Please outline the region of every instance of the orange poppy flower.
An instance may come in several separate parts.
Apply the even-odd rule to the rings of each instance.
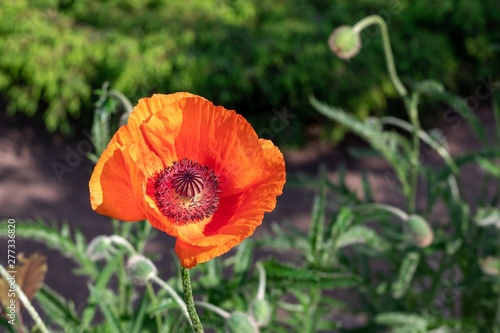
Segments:
[[[227,252],[253,233],[256,227],[262,223],[264,213],[274,209],[277,196],[281,194],[285,181],[285,165],[282,153],[269,140],[259,139],[252,127],[242,116],[218,106],[203,98],[189,93],[176,93],[168,95],[157,94],[150,98],[141,99],[130,116],[127,124],[119,129],[97,162],[89,183],[92,208],[101,214],[125,221],[138,221],[146,219],[156,228],[176,238],[175,250],[183,266],[189,268]]]

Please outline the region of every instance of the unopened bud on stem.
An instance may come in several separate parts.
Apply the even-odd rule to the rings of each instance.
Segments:
[[[113,254],[115,250],[109,237],[101,235],[93,239],[89,244],[86,251],[89,258],[93,261],[98,261],[106,258]]]
[[[330,48],[339,58],[344,59],[348,59],[352,58],[358,54],[361,48],[361,40],[359,34],[352,27],[348,26],[340,26],[333,31],[328,40],[328,44]]]
[[[428,222],[422,217],[418,215],[410,215],[406,221],[405,230],[413,244],[421,248],[425,248],[432,244],[434,237],[433,231],[430,226]]]
[[[156,267],[151,260],[148,259],[141,255],[134,255],[128,259],[126,267],[129,276],[135,284],[139,285],[143,285],[147,283],[151,279],[156,276],[158,271]]]

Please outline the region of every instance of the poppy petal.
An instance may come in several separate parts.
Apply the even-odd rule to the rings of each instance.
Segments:
[[[261,146],[267,161],[266,168],[267,173],[262,174],[262,178],[245,191],[236,195],[221,198],[220,206],[209,222],[190,224],[178,227],[179,238],[196,246],[210,246],[219,244],[234,240],[240,241],[245,238],[253,234],[255,228],[261,224],[263,219],[264,213],[272,211],[275,207],[276,203],[276,197],[282,193],[283,187],[285,180],[285,166],[283,156],[277,147],[273,145],[271,141],[267,140],[258,140]]]
[[[95,210],[101,214],[125,221],[137,221],[144,220],[146,217],[141,207],[140,201],[135,195],[132,184],[130,179],[129,168],[124,159],[123,153],[118,144],[109,145],[103,153],[96,166],[89,182],[91,206]]]
[[[178,160],[175,144],[175,140],[178,135],[183,119],[181,110],[178,104],[175,103],[168,106],[168,112],[164,111],[161,111],[153,115],[141,125],[141,130],[144,138],[151,150],[155,152],[160,157],[163,162],[163,168],[172,165],[173,161]]]
[[[185,98],[194,97],[198,98],[203,99],[202,97],[194,95],[190,93],[184,92],[177,92],[179,93],[167,94],[155,94],[149,98],[143,98],[139,100],[138,104],[134,107],[133,111],[128,120],[128,124],[129,124],[133,127],[138,128],[146,120],[154,114],[161,111],[165,110],[167,106],[176,103]]]
[[[217,107],[203,98],[192,97],[187,99],[183,108],[183,121],[176,142],[176,150],[179,157],[185,157],[196,161],[211,168],[219,177],[222,192],[220,196],[225,196],[240,192],[255,181],[261,175],[260,166],[263,162],[262,150],[259,144],[257,135],[252,127],[242,116],[221,107]]]
[[[231,240],[225,243],[220,244],[215,246],[203,247],[195,246],[181,240],[177,239],[175,246],[175,251],[179,258],[182,266],[187,268],[191,268],[195,266],[199,263],[207,262],[208,261],[227,252],[236,245],[242,241],[240,240]]]

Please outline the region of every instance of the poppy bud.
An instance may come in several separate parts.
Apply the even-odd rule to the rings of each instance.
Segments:
[[[269,302],[264,299],[262,300],[257,299],[252,302],[252,303],[250,307],[250,313],[252,316],[256,321],[259,327],[260,326],[265,326],[269,323],[271,316],[272,312],[272,308]]]
[[[260,332],[256,324],[253,319],[248,316],[244,313],[236,311],[232,313],[226,321],[226,331],[229,333],[258,333]]]
[[[157,274],[157,269],[153,262],[141,255],[134,255],[129,258],[127,262],[126,269],[131,279],[134,283],[138,285],[142,285],[146,284],[149,280]]]
[[[479,264],[480,262],[481,271],[482,269],[483,273],[491,276],[499,276],[500,278],[500,259],[495,257],[489,256],[488,257],[480,259]]]
[[[93,239],[89,244],[86,252],[91,261],[98,261],[106,258],[111,255],[114,250],[111,240],[106,236],[101,235]]]
[[[333,31],[328,40],[328,44],[330,48],[339,58],[344,59],[348,59],[352,58],[358,54],[361,48],[361,40],[359,35],[352,27],[348,26],[340,26]]]
[[[425,248],[429,246],[433,241],[434,235],[432,230],[428,222],[422,217],[418,215],[410,215],[406,221],[405,227],[406,225],[405,231],[410,238],[411,242],[417,246],[421,248]]]

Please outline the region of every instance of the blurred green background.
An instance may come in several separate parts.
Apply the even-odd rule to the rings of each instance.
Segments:
[[[287,0],[266,1],[262,0],[44,0],[5,0],[0,3],[0,93],[7,102],[7,111],[11,114],[21,112],[41,119],[50,131],[58,131],[70,135],[79,129],[90,127],[94,102],[98,99],[92,92],[108,80],[112,88],[122,91],[135,104],[138,98],[160,92],[191,91],[245,115],[259,131],[270,126],[271,119],[284,110],[295,118],[277,138],[278,144],[299,145],[307,140],[311,125],[321,124],[323,138],[339,139],[344,130],[326,127],[307,101],[310,94],[329,104],[340,106],[361,117],[399,112],[400,105],[391,101],[395,94],[385,71],[380,38],[376,29],[369,29],[363,36],[363,50],[357,57],[347,62],[336,58],[327,47],[327,38],[335,27],[345,24],[351,25],[366,15],[380,14],[388,23],[398,71],[404,82],[411,86],[409,79],[438,79],[454,92],[470,95],[478,84],[478,76],[497,78],[500,70],[500,2],[496,0],[417,0],[413,1]]]

